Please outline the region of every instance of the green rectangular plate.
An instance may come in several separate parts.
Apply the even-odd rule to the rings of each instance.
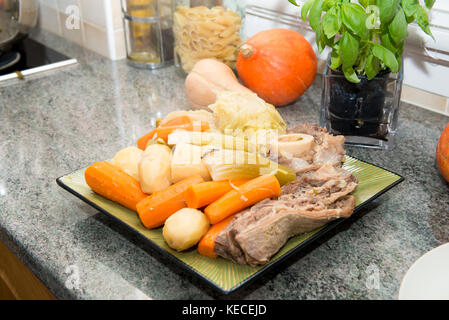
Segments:
[[[162,228],[148,230],[142,225],[136,213],[93,192],[86,183],[84,177],[85,168],[56,179],[58,185],[100,211],[116,219],[118,223],[124,224],[132,230],[142,236],[142,240],[147,242],[152,247],[175,261],[182,267],[198,276],[222,293],[229,293],[248,283],[278,263],[337,226],[345,219],[337,219],[314,231],[291,238],[271,260],[267,265],[256,267],[236,264],[221,257],[215,259],[206,257],[198,254],[196,248],[185,252],[178,252],[168,247],[162,236]],[[371,164],[361,161],[347,155],[343,167],[353,173],[359,179],[359,184],[353,194],[356,198],[356,206],[353,215],[357,213],[362,207],[404,180],[400,175],[394,173]]]

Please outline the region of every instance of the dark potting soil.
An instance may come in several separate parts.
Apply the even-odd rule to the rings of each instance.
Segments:
[[[385,94],[387,81],[383,80],[388,77],[389,71],[387,70],[378,75],[375,79],[369,80],[365,77],[360,77],[360,83],[351,83],[343,77],[329,77],[329,84],[330,88],[329,107],[330,120],[332,131],[343,135],[366,136],[385,140],[388,133],[381,129],[385,127],[381,125],[385,100]],[[332,74],[342,74],[340,71],[330,70]]]

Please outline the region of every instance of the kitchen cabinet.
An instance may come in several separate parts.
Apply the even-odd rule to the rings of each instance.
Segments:
[[[0,300],[52,300],[56,298],[53,295],[45,286],[2,242],[0,242]]]

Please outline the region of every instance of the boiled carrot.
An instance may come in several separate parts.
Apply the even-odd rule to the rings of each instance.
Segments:
[[[246,179],[244,180],[237,180],[209,181],[201,183],[188,187],[186,191],[185,196],[186,203],[189,208],[200,208],[205,206],[213,202],[234,188],[236,188],[242,184],[247,182],[250,180]]]
[[[208,122],[202,121],[198,122],[192,122],[180,125],[166,126],[162,126],[162,125],[156,129],[156,133],[155,137],[160,138],[167,142],[168,140],[168,136],[176,130],[194,131],[198,131],[202,132],[207,131],[210,129]]]
[[[155,135],[156,131],[156,129],[153,129],[148,133],[143,136],[137,140],[137,147],[142,150],[145,150],[148,143],[153,137]]]
[[[184,196],[185,190],[191,185],[204,182],[203,178],[199,175],[194,175],[194,176],[184,179],[172,185],[165,189],[155,192],[137,204],[137,211],[140,219],[145,227],[150,229],[162,226],[167,218],[174,213],[179,210],[186,207]]]
[[[148,133],[138,139],[137,144],[138,148],[142,150],[145,150],[149,140],[153,139],[157,131],[157,128],[167,126],[173,126],[186,124],[191,123],[191,119],[189,117],[185,116],[180,116],[169,120],[165,123],[163,123],[156,128],[152,130]]]
[[[101,162],[96,162],[86,169],[85,174],[85,179],[90,188],[95,192],[110,200],[118,203],[136,212],[136,205],[142,200],[149,196],[142,192],[139,181],[110,163],[105,161]]]
[[[202,238],[198,244],[197,249],[199,254],[213,258],[218,257],[214,250],[215,246],[215,242],[217,238],[221,231],[225,229],[235,216],[236,215],[232,215],[216,224],[211,226],[206,234]]]
[[[238,190],[232,190],[225,194],[217,200],[212,203],[205,208],[204,212],[209,219],[211,224],[215,224],[223,220],[229,216],[242,210],[264,199],[279,196],[281,192],[280,184],[274,175],[262,175],[247,182],[239,186]]]
[[[202,131],[200,132],[208,131],[210,128],[209,123],[204,121],[197,121],[193,122],[188,116],[180,116],[169,120],[138,139],[137,144],[139,149],[145,150],[147,145],[150,140],[156,138],[160,138],[167,142],[168,138],[168,135],[176,130],[197,131]]]

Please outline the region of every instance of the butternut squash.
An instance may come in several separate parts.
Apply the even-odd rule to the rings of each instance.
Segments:
[[[186,78],[185,85],[187,100],[194,109],[207,109],[208,105],[215,103],[216,99],[216,92],[222,91],[253,92],[241,84],[240,84],[231,68],[225,64],[214,59],[202,59],[196,63],[191,71]]]

